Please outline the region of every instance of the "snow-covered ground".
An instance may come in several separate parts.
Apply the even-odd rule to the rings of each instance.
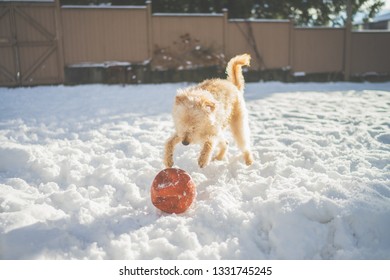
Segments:
[[[0,87],[0,259],[303,259],[390,259],[390,83],[371,84],[335,83],[324,84],[308,83],[287,84],[272,82],[248,84],[245,94],[249,111],[255,164],[249,167],[245,166],[233,141],[225,161],[212,163],[202,170],[197,166],[198,146],[179,146],[175,154],[175,165],[190,173],[197,186],[197,199],[186,213],[178,215],[164,214],[155,208],[150,201],[150,186],[155,176],[162,168],[163,144],[174,130],[170,112],[176,89],[186,84],[122,86],[91,85],[70,87],[60,86],[9,89]]]

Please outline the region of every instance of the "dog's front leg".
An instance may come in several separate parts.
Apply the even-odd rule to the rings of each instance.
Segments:
[[[211,140],[209,140],[204,143],[198,162],[199,166],[202,168],[206,166],[207,166],[210,161],[211,156],[215,141]]]
[[[170,137],[166,143],[165,147],[164,164],[167,168],[170,167],[172,167],[174,163],[173,159],[174,147],[181,141],[180,137],[176,134],[174,134],[171,138]]]

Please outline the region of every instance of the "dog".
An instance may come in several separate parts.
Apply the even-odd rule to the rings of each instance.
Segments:
[[[199,167],[203,168],[209,164],[211,160],[223,160],[227,149],[227,143],[222,134],[222,133],[229,125],[233,136],[241,151],[245,162],[249,167],[253,162],[253,157],[250,148],[250,133],[248,121],[248,116],[243,95],[245,83],[242,71],[242,66],[249,66],[251,57],[247,53],[233,57],[228,63],[226,69],[227,79],[208,79],[195,86],[178,90],[175,99],[172,112],[175,129],[175,133],[168,139],[165,145],[164,164],[167,168],[172,167],[174,163],[173,156],[175,146],[180,142],[186,146],[190,144],[200,144],[202,147],[198,162]],[[218,148],[216,155],[212,158],[213,151]]]

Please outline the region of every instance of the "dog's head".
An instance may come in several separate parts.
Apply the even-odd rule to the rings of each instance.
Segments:
[[[193,143],[202,143],[209,134],[214,134],[215,112],[217,104],[215,100],[209,92],[196,89],[198,90],[179,90],[176,96],[173,112],[173,117],[177,134],[182,140],[183,145],[187,145]]]

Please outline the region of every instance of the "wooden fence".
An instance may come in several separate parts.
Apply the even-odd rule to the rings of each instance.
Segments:
[[[58,7],[53,3],[30,3],[8,2],[0,2],[0,85],[31,85],[53,83],[60,83],[64,81],[63,68],[62,49]]]
[[[122,61],[137,62],[145,60],[149,57],[148,47],[148,32],[147,9],[143,8],[111,8],[107,9],[97,8],[72,8],[62,7],[61,12],[62,29],[63,35],[64,57],[64,64],[67,65],[87,62]]]
[[[0,2],[0,85],[7,86],[64,83],[64,69],[70,65],[114,61],[133,63],[143,63],[152,59],[155,48],[171,48],[183,34],[190,34],[191,38],[196,38],[200,45],[210,48],[215,52],[224,54],[227,59],[239,53],[249,53],[253,56],[252,69],[259,70],[283,69],[292,73],[308,74],[317,73],[341,73],[347,80],[351,76],[371,73],[390,74],[390,32],[354,32],[349,28],[306,28],[296,27],[290,20],[228,20],[227,11],[219,14],[152,14],[150,2],[144,6],[115,6],[107,7],[75,6],[60,6],[59,0],[50,2]]]

